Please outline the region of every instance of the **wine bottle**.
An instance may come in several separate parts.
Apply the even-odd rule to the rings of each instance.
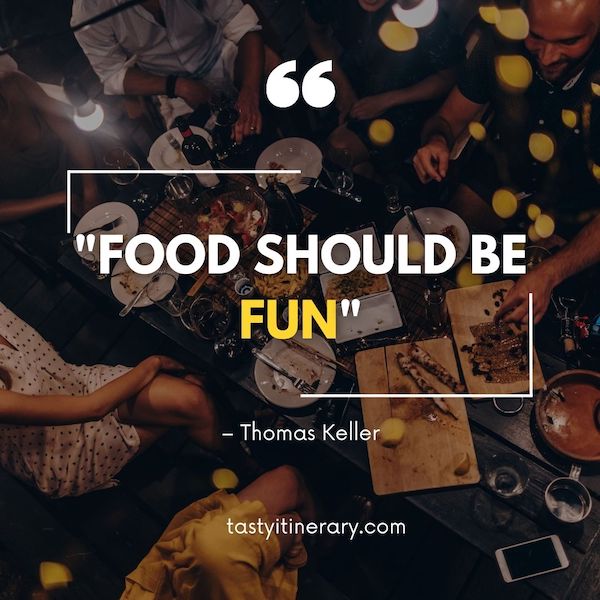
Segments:
[[[213,154],[211,149],[206,139],[202,136],[194,133],[186,120],[182,118],[177,118],[175,124],[183,137],[183,141],[181,145],[181,151],[192,169],[197,170],[210,170],[214,169],[212,164]],[[196,176],[201,185],[212,189],[221,183],[219,177],[213,173],[197,173]]]
[[[269,211],[271,227],[273,232],[284,234],[286,233],[295,234],[301,233],[304,223],[303,215],[300,207],[295,197],[287,185],[281,182],[274,176],[267,177],[267,192],[265,196]]]

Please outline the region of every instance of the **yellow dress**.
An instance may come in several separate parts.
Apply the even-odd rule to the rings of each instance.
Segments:
[[[280,544],[275,534],[268,539],[259,533],[243,535],[228,532],[227,521],[254,523],[260,519],[271,522],[264,506],[260,501],[240,502],[235,495],[220,491],[190,505],[175,516],[159,540],[137,567],[126,579],[126,588],[120,600],[294,600],[297,592],[297,570],[284,567],[280,561]]]

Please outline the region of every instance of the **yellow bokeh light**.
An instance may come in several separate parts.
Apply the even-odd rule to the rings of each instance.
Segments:
[[[493,24],[495,25],[499,23],[501,18],[501,13],[497,6],[493,5],[486,5],[479,7],[479,14],[483,21],[489,24]]]
[[[529,23],[527,15],[522,9],[517,7],[518,8],[512,8],[500,10],[500,17],[498,21],[495,25],[499,33],[506,38],[512,40],[524,40],[529,34]]]
[[[555,144],[553,139],[548,134],[540,132],[532,133],[529,139],[529,149],[532,156],[540,162],[545,163],[549,162],[553,158],[555,151]]]
[[[393,124],[389,121],[385,119],[376,119],[369,125],[369,137],[373,144],[380,146],[386,146],[392,142],[395,132]]]
[[[379,37],[384,45],[391,50],[398,52],[402,52],[412,50],[417,46],[419,37],[416,28],[408,27],[398,20],[384,22],[379,31]]]
[[[552,236],[555,230],[555,223],[553,219],[549,215],[541,214],[536,220],[534,225],[535,231],[540,238],[546,239]]]
[[[527,215],[530,220],[535,221],[541,214],[541,208],[537,205],[533,203],[527,207]]]
[[[476,140],[481,142],[481,141],[485,140],[487,133],[485,127],[481,123],[477,122],[471,122],[468,129],[471,136]]]
[[[573,130],[577,126],[579,118],[577,112],[567,109],[562,109],[562,120],[565,125]]]
[[[40,562],[39,576],[42,587],[46,590],[54,590],[67,587],[73,580],[71,572],[67,566],[63,564],[54,562]]]
[[[595,163],[593,164],[592,165],[592,173],[595,178],[599,181],[600,181],[600,165],[599,165]]]
[[[528,236],[531,241],[535,243],[536,242],[540,241],[540,237],[537,233],[535,228],[535,224],[531,224],[529,228],[528,229]]]
[[[591,85],[592,91],[596,96],[600,96],[600,83],[592,82]]]
[[[408,257],[411,262],[416,263],[420,262],[424,257],[424,244],[419,241],[410,241],[408,244]]]
[[[479,285],[483,284],[484,280],[483,275],[476,275],[472,273],[472,268],[470,262],[464,262],[459,268],[457,272],[456,281],[458,286],[462,288],[470,287]]]
[[[514,193],[507,189],[502,188],[496,191],[494,194],[492,201],[492,206],[496,214],[503,219],[507,219],[511,217],[516,213],[518,206],[518,202]]]
[[[236,474],[232,470],[224,468],[220,468],[215,470],[212,474],[212,482],[215,488],[221,490],[221,489],[228,490],[237,488],[239,484],[239,480]]]
[[[518,92],[526,90],[532,82],[533,74],[533,70],[529,61],[523,55],[501,55],[496,60],[496,73],[501,85],[509,91]]]

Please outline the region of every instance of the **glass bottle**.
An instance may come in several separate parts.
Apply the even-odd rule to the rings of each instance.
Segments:
[[[175,124],[183,137],[183,141],[181,145],[181,150],[189,165],[195,170],[213,170],[212,160],[213,158],[213,153],[206,139],[202,136],[194,133],[185,119],[180,118],[176,119]],[[213,173],[197,173],[196,176],[201,185],[212,189],[221,183],[219,177]]]

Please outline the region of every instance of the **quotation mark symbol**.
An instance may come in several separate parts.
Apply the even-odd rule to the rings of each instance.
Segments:
[[[95,234],[89,234],[86,236],[83,234],[78,234],[75,241],[76,243],[76,248],[78,253],[82,253],[85,247],[89,253],[93,251],[95,244]]]
[[[352,316],[357,317],[360,309],[361,301],[358,299],[354,299],[351,301],[348,299],[343,299],[340,303],[341,312],[343,317],[347,317],[351,310]]]

